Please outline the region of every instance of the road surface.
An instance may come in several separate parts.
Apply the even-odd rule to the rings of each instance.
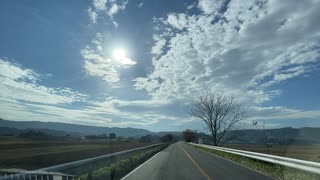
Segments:
[[[182,142],[178,142],[170,146],[164,150],[157,154],[123,178],[125,180],[195,180],[252,180],[272,180],[272,178],[262,174],[236,164],[223,158],[214,155],[197,149],[193,147]]]

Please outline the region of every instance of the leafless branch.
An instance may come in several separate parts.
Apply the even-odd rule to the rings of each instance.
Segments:
[[[232,130],[238,122],[242,121],[245,117],[245,113],[242,109],[241,105],[235,103],[235,96],[226,96],[222,93],[207,91],[206,92],[198,96],[194,99],[192,103],[192,107],[190,113],[194,117],[200,119],[205,122],[212,136],[214,145],[220,145],[231,139],[225,137],[227,132]]]

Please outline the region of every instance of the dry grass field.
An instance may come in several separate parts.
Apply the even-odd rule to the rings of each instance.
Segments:
[[[246,145],[228,145],[225,147],[231,148],[244,150],[256,152],[269,154],[287,157],[305,160],[317,162],[320,162],[320,145],[309,145],[289,146],[276,146],[268,147],[268,148],[264,146]]]
[[[140,142],[112,142],[109,140],[76,140],[54,141],[34,141],[25,139],[17,138],[6,138],[0,137],[0,168],[20,168],[30,170],[54,165],[101,155],[124,150],[150,145],[152,143]]]

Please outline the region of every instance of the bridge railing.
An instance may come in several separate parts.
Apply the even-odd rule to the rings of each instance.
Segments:
[[[303,160],[295,159],[293,158],[283,157],[267,154],[260,153],[247,151],[235,149],[221,147],[201,144],[189,143],[196,146],[198,146],[216,150],[225,152],[242,156],[250,158],[267,162],[281,165],[285,166],[302,170],[313,173],[320,174],[320,163]]]

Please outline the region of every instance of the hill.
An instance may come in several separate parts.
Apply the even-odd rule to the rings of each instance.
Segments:
[[[88,135],[92,135],[105,134],[114,133],[118,136],[131,137],[137,137],[149,134],[152,134],[153,132],[144,129],[130,128],[108,127],[102,127],[92,126],[73,124],[53,122],[28,121],[11,121],[5,120],[0,118],[0,127],[7,127],[2,129],[6,129],[6,132],[9,133],[11,127],[16,129],[11,129],[14,134],[18,132],[19,128],[20,130],[27,129],[39,129],[45,132],[55,133],[63,131],[64,132],[69,134]],[[55,131],[50,131],[50,130],[54,130]]]
[[[65,136],[67,135],[76,136],[97,135],[114,133],[118,136],[129,137],[139,137],[148,135],[161,137],[166,134],[172,134],[176,140],[182,140],[182,136],[181,132],[175,131],[152,132],[144,129],[132,128],[104,127],[99,127],[64,123],[52,122],[26,121],[9,121],[0,118],[0,135],[17,135],[22,133],[29,129],[35,129],[37,130],[53,136]],[[286,128],[272,129],[268,129],[264,130],[260,129],[251,129],[235,130],[228,133],[230,135],[238,137],[229,143],[236,144],[265,144],[267,138],[268,144],[273,145],[309,144],[320,144],[320,128],[314,127],[295,128],[287,127]],[[211,136],[199,132],[198,136],[210,143]]]

